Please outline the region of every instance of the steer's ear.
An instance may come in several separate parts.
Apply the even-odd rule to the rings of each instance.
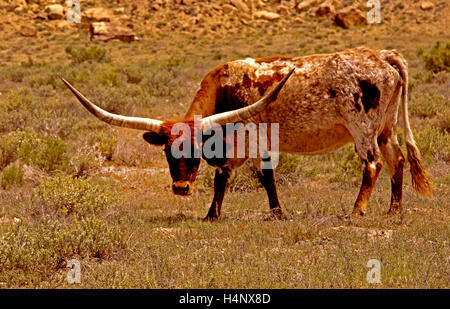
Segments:
[[[167,138],[165,135],[159,134],[155,132],[147,132],[143,134],[143,138],[149,143],[153,145],[159,146],[163,145],[167,142]]]

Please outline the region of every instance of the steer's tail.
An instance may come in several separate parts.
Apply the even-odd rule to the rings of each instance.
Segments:
[[[424,167],[419,150],[416,145],[409,122],[407,100],[408,102],[408,66],[406,61],[401,54],[394,50],[383,50],[381,53],[384,59],[391,65],[397,69],[400,74],[403,81],[402,88],[402,111],[403,121],[407,151],[407,158],[410,164],[410,170],[412,177],[412,183],[415,190],[421,195],[429,197],[432,197],[433,193],[432,185],[430,180],[431,178],[429,174]]]

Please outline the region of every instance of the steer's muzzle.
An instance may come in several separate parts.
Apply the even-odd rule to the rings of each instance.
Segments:
[[[193,184],[188,181],[177,181],[173,183],[172,188],[174,194],[178,195],[182,195],[184,196],[192,194],[193,188]]]

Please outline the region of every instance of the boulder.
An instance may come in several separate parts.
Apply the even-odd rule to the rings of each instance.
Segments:
[[[329,16],[335,14],[335,5],[336,1],[334,0],[327,0],[319,6],[316,10],[315,13],[316,17],[320,17]]]
[[[318,2],[318,0],[305,0],[301,2],[296,7],[299,12],[307,11],[308,10],[312,7],[315,6]]]
[[[254,17],[261,19],[263,19],[271,21],[277,20],[281,18],[281,16],[280,15],[276,13],[263,10],[262,10],[254,13]]]
[[[90,36],[91,40],[108,41],[116,39],[126,42],[130,42],[138,39],[133,31],[133,30],[120,24],[109,23],[101,22],[94,22],[90,24]]]
[[[290,8],[284,5],[280,5],[279,7],[278,5],[277,12],[281,14],[279,15],[288,16],[290,13]]]
[[[47,14],[45,11],[41,11],[37,13],[36,13],[34,17],[35,19],[46,20],[47,20],[48,15]]]
[[[367,25],[367,19],[359,9],[350,6],[342,9],[337,12],[334,17],[334,22],[333,20],[334,25],[339,26],[345,29],[348,29],[355,26],[363,25]]]
[[[243,12],[248,13],[249,11],[249,9],[247,5],[241,0],[230,0],[230,3],[236,7],[239,10]]]
[[[93,7],[95,8],[91,8],[84,10],[86,11],[82,11],[82,19],[89,22],[107,22],[111,21],[112,17],[112,16],[111,12],[107,9],[100,7]]]
[[[24,0],[17,0],[13,1],[14,10],[17,14],[18,13],[24,12],[27,7],[27,2]]]
[[[430,1],[422,1],[420,5],[420,8],[423,10],[430,10],[434,9],[435,5]]]
[[[125,8],[123,7],[119,7],[121,8],[117,8],[113,10],[114,14],[118,15],[126,13],[125,12]]]
[[[223,5],[222,8],[223,12],[228,14],[229,13],[236,10],[236,8],[234,6],[227,4]]]
[[[56,29],[61,30],[68,29],[72,28],[74,24],[75,23],[70,22],[66,20],[56,20],[58,21],[54,21],[55,30]]]
[[[20,33],[22,36],[29,37],[36,37],[37,35],[37,29],[35,27],[27,25],[22,25],[20,29]]]
[[[59,19],[63,19],[65,17],[64,12],[64,8],[62,5],[58,4],[54,4],[50,5],[47,5],[45,8],[45,12],[47,15],[48,19],[53,20]]]

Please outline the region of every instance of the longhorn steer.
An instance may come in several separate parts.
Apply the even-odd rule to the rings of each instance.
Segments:
[[[226,63],[208,73],[202,82],[184,119],[160,121],[149,119],[120,116],[111,114],[94,105],[68,83],[64,81],[85,107],[97,117],[110,124],[149,131],[142,137],[151,144],[164,146],[173,182],[174,194],[186,195],[191,194],[200,159],[186,156],[176,159],[170,150],[175,139],[180,136],[171,134],[174,124],[181,122],[188,123],[192,131],[194,115],[202,115],[201,123],[203,131],[210,129],[213,122],[222,125],[239,121],[259,123],[279,123],[279,151],[311,155],[327,153],[352,141],[363,166],[363,176],[361,188],[353,209],[353,215],[364,215],[369,198],[382,166],[380,151],[386,161],[391,177],[392,192],[389,213],[401,212],[402,208],[402,190],[404,158],[398,143],[396,133],[399,106],[401,101],[406,144],[414,188],[422,195],[431,196],[432,188],[428,174],[423,165],[410,128],[407,109],[408,68],[405,60],[396,50],[372,50],[362,47],[335,53],[292,58],[279,56],[257,59],[249,58]],[[232,171],[246,162],[246,158],[204,158],[208,164],[217,167],[214,182],[214,195],[211,207],[205,220],[218,220],[228,180]],[[280,217],[282,213],[276,190],[273,169],[260,169],[257,174],[268,195],[269,205],[275,216]],[[285,82],[294,69],[292,77]]]

